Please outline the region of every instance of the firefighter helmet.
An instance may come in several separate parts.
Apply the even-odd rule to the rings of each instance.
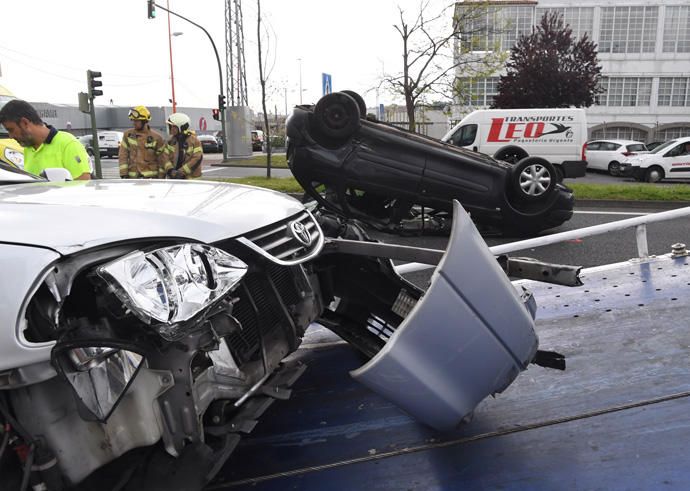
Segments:
[[[167,123],[168,125],[177,127],[181,131],[179,132],[184,132],[188,130],[190,125],[191,120],[186,114],[182,113],[174,113],[169,116]]]
[[[140,105],[134,107],[130,109],[128,116],[129,120],[144,121],[149,121],[151,118],[151,114],[149,110],[144,106]]]

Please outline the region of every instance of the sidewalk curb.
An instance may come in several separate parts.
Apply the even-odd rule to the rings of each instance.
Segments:
[[[667,210],[676,209],[690,206],[690,202],[686,201],[669,201],[647,200],[639,200],[635,201],[629,200],[608,200],[586,199],[575,199],[575,207],[608,208],[627,208],[640,209],[651,208]]]

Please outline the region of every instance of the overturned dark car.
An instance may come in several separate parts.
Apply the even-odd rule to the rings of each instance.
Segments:
[[[458,199],[480,228],[499,231],[506,234],[529,235],[558,226],[571,218],[574,201],[572,192],[558,181],[557,174],[550,162],[538,157],[527,157],[514,164],[496,160],[488,156],[467,150],[366,117],[366,107],[362,98],[351,90],[326,95],[313,106],[297,106],[287,123],[288,161],[292,172],[307,194],[321,206],[351,218],[357,218],[379,229],[397,232],[423,229],[430,232],[443,232],[449,230],[453,199]]]

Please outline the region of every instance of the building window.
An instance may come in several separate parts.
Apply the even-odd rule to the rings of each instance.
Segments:
[[[690,52],[690,6],[667,6],[665,12],[664,30],[663,51],[668,52],[686,53]]]
[[[471,79],[462,79],[461,85],[464,89],[462,95],[459,102],[463,105],[475,107],[488,107],[493,104],[494,98],[497,94],[497,88],[499,77],[487,77],[489,78]]]
[[[658,18],[658,7],[610,7],[602,8],[600,32],[599,37],[599,53],[653,53],[655,49],[655,43]]]
[[[594,8],[590,7],[563,7],[559,8],[538,8],[536,11],[536,17],[535,22],[538,24],[545,13],[551,13],[555,12],[561,14],[564,23],[570,27],[573,33],[574,39],[580,39],[584,34],[588,34],[590,38],[592,37],[593,27]]]
[[[622,126],[613,126],[609,127],[601,128],[592,132],[591,137],[592,140],[602,139],[617,140],[630,140],[643,142],[646,141],[647,136],[647,132],[638,128],[634,128]]]
[[[534,24],[534,8],[530,6],[519,6],[489,7],[484,10],[477,7],[464,7],[458,3],[458,16],[464,24],[461,30],[465,35],[465,49],[476,51],[510,50],[517,41],[520,35],[530,33]]]
[[[674,139],[690,136],[690,126],[686,126],[684,127],[677,127],[667,128],[656,133],[659,141],[668,141]]]
[[[662,77],[659,81],[658,106],[690,106],[690,78],[684,77]]]
[[[649,106],[651,97],[652,81],[652,77],[602,77],[600,85],[605,91],[597,97],[597,104],[605,106]]]

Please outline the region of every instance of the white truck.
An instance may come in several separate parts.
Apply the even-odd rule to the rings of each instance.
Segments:
[[[545,159],[554,165],[559,180],[565,177],[571,178],[584,176],[587,165],[585,155],[587,132],[586,116],[584,109],[564,108],[554,109],[491,109],[474,111],[464,118],[443,137],[442,141],[492,156],[499,160],[515,163],[529,156],[537,156]]]

